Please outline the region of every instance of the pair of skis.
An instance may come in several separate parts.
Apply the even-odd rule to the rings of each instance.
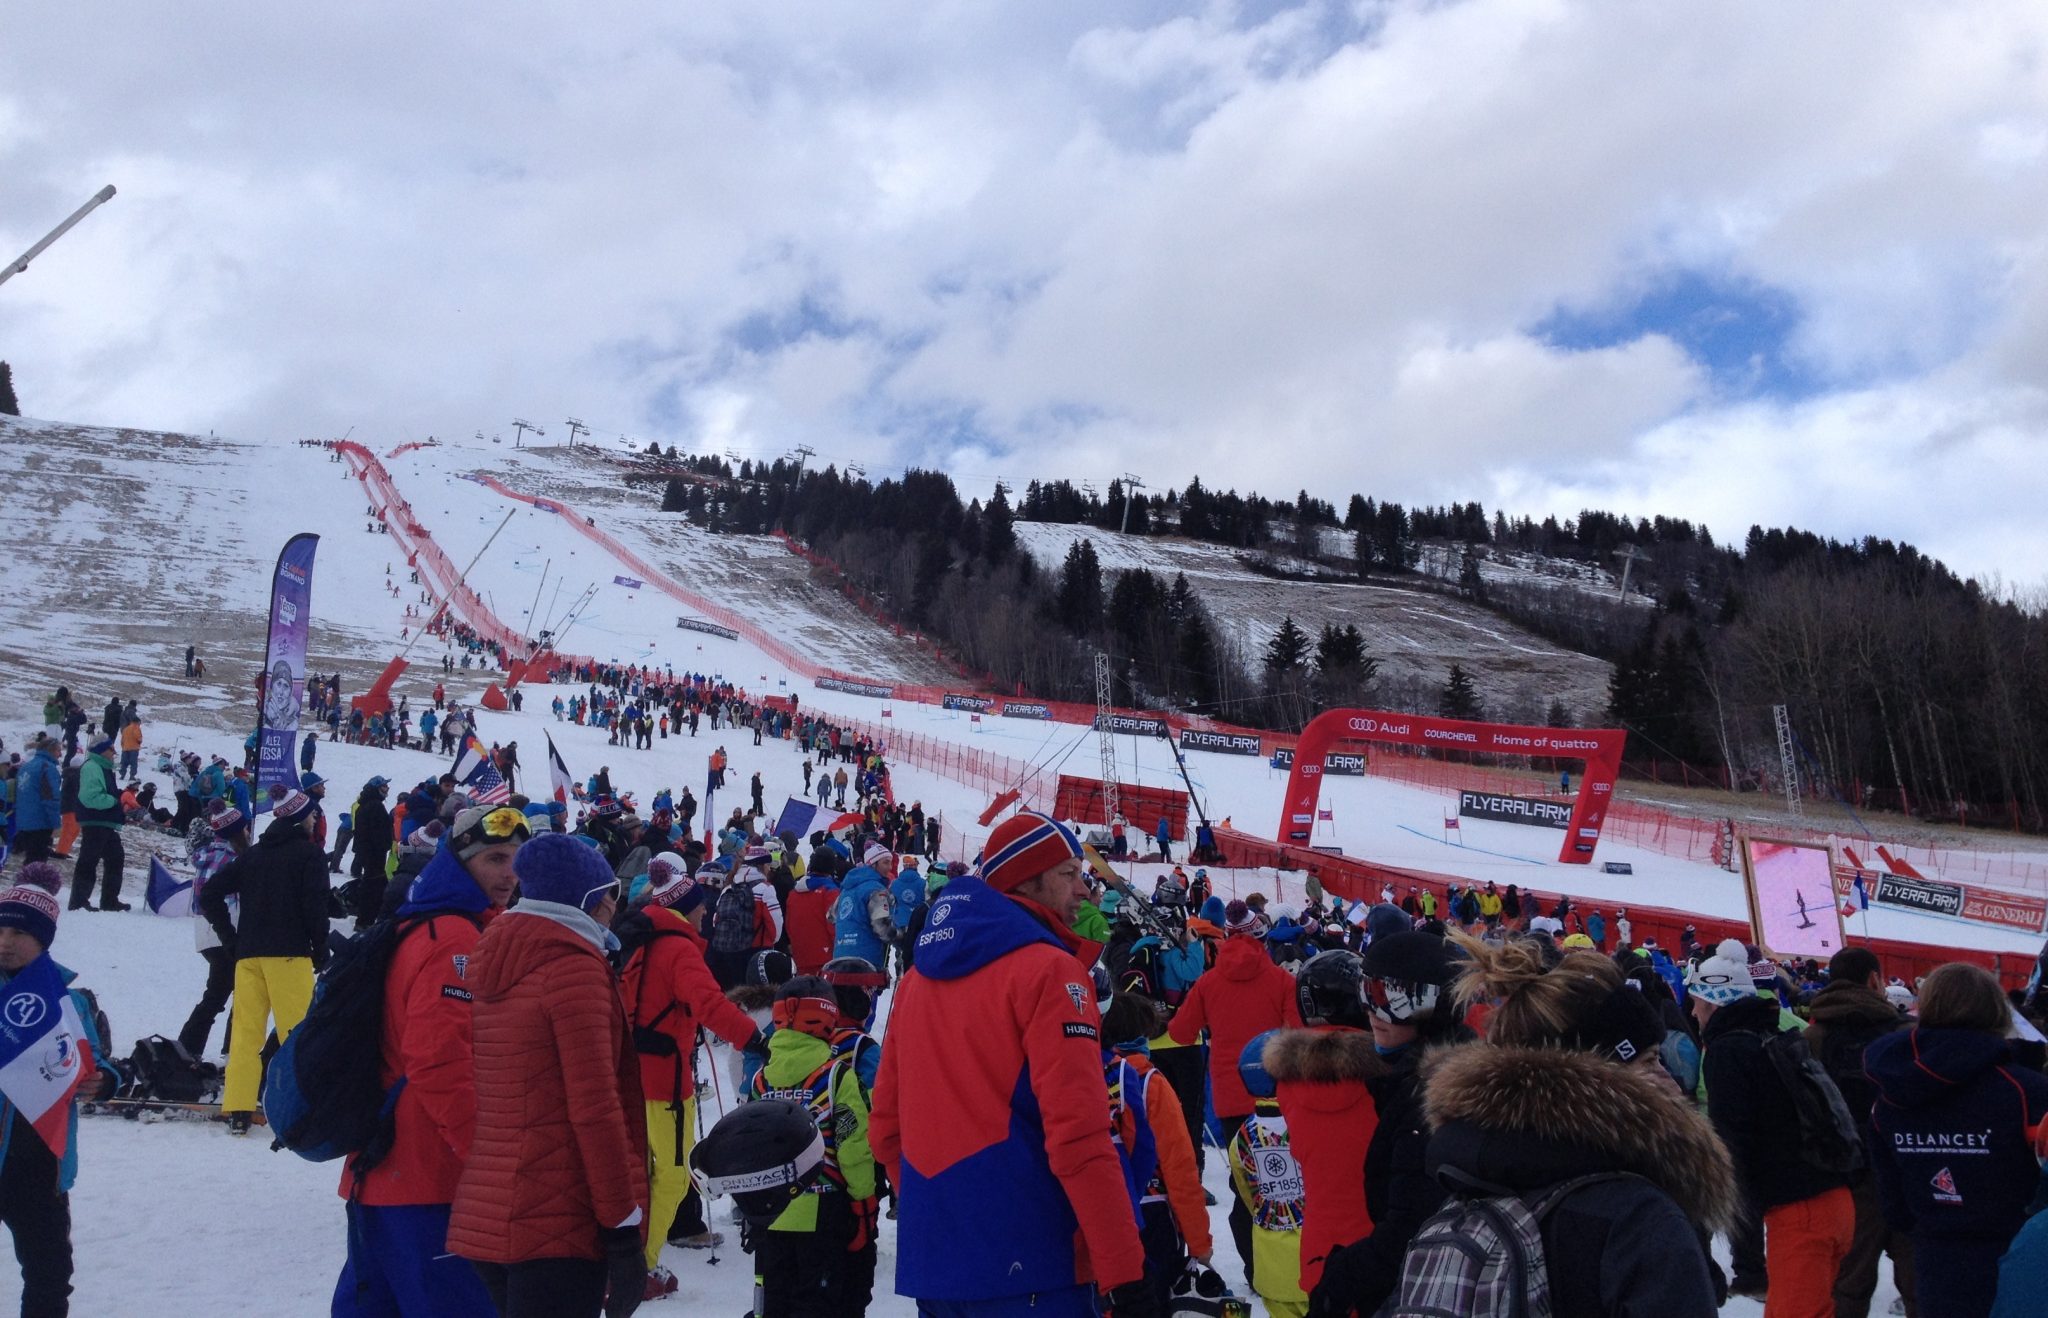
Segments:
[[[134,1121],[146,1113],[201,1120],[226,1121],[226,1115],[218,1102],[183,1102],[155,1099],[110,1098],[81,1105],[84,1112],[117,1115]],[[249,1113],[252,1126],[262,1126],[267,1124],[262,1111]]]

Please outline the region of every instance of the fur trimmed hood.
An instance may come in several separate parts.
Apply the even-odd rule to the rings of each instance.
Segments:
[[[1713,1230],[1723,1230],[1736,1216],[1738,1197],[1731,1158],[1709,1123],[1655,1065],[1623,1065],[1586,1052],[1551,1048],[1503,1047],[1474,1043],[1434,1050],[1423,1062],[1425,1116],[1435,1133],[1430,1161],[1449,1163],[1480,1180],[1525,1190],[1588,1171],[1613,1170],[1638,1174],[1662,1189],[1691,1220]]]
[[[1265,1068],[1275,1081],[1330,1084],[1349,1082],[1362,1083],[1388,1073],[1388,1063],[1377,1054],[1370,1031],[1343,1028],[1311,1027],[1280,1030],[1267,1044],[1262,1055]]]

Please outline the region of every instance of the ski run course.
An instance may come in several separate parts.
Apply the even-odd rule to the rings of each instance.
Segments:
[[[313,669],[343,672],[343,693],[362,690],[420,622],[404,612],[418,597],[393,538],[374,531],[360,483],[325,450],[0,419],[0,459],[19,475],[9,515],[12,567],[3,616],[8,661],[0,667],[0,735],[12,751],[36,728],[51,686],[68,682],[91,713],[114,691],[140,701],[146,780],[160,750],[182,747],[233,756],[247,727],[274,554],[298,530],[323,536],[313,575]],[[590,604],[567,626],[562,651],[723,676],[755,694],[795,693],[805,705],[964,764],[972,755],[1094,777],[1100,770],[1093,733],[1075,725],[991,718],[819,689],[751,644],[676,628],[685,607],[653,588],[612,584],[632,574],[561,515],[515,501],[467,477],[478,470],[576,509],[679,585],[768,626],[815,665],[904,682],[943,683],[945,666],[838,598],[774,540],[713,536],[620,498],[588,457],[487,445],[432,445],[384,461],[426,530],[460,566],[513,514],[469,581],[500,619],[523,630],[537,598],[545,621],[594,584]],[[162,1318],[224,1314],[325,1315],[345,1245],[337,1166],[311,1164],[200,1120],[98,1116],[81,1121],[79,1180],[72,1196],[78,1315],[147,1311]],[[1322,801],[1334,817],[1321,841],[1389,865],[1578,895],[1596,904],[1661,906],[1739,919],[1745,904],[1737,877],[1711,865],[1605,840],[1598,859],[1630,861],[1632,877],[1557,865],[1553,831],[1465,819],[1462,846],[1442,841],[1447,793],[1373,776],[1327,779]],[[150,849],[182,869],[182,844],[128,829],[127,913],[68,912],[53,952],[99,995],[123,1057],[141,1036],[177,1033],[206,976],[187,920],[152,917],[142,902]],[[657,739],[648,752],[607,745],[603,731],[554,721],[548,702],[574,689],[524,685],[524,712],[477,713],[485,742],[518,742],[526,774],[543,773],[548,733],[579,778],[607,765],[618,787],[643,801],[664,787],[703,789],[707,755],[723,744],[739,791],[758,769],[771,810],[802,787],[795,750],[722,731]],[[1187,766],[1210,812],[1248,832],[1271,833],[1286,777],[1260,758],[1190,753]],[[988,772],[942,775],[898,755],[894,791],[942,817],[947,858],[971,858],[985,833],[974,821],[993,795]],[[703,1252],[668,1251],[682,1291],[644,1314],[744,1313],[752,1274],[721,1203],[712,1212],[729,1237],[715,1267]],[[404,785],[446,769],[442,756],[321,742],[316,768],[330,782],[329,825],[372,773]],[[1892,910],[1870,911],[1871,936],[2032,954],[2041,937]],[[1123,781],[1181,787],[1166,741],[1116,737]],[[1296,875],[1217,869],[1217,891],[1301,899]],[[895,1223],[883,1222],[874,1315],[908,1318],[915,1306],[893,1293]],[[427,639],[393,693],[429,707],[443,646]],[[460,669],[445,678],[452,699],[474,705],[493,673]],[[1222,1157],[1209,1158],[1217,1241],[1231,1197]],[[723,1047],[705,1065],[714,1109],[734,1092]],[[181,677],[184,644],[195,642],[210,671],[202,682]],[[0,1311],[14,1306],[19,1277],[0,1268]],[[1241,1282],[1227,1243],[1219,1243],[1218,1266]],[[1139,864],[1130,873],[1145,889],[1161,867]],[[1732,1300],[1725,1314],[1759,1314],[1755,1301]],[[1887,1269],[1873,1312],[1894,1296]]]

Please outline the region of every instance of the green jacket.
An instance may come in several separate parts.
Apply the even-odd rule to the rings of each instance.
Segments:
[[[85,828],[119,828],[124,823],[114,764],[105,756],[92,754],[87,756],[80,773],[78,823]]]
[[[1082,901],[1071,927],[1075,935],[1100,943],[1107,943],[1110,937],[1110,926],[1107,917],[1099,907],[1092,902]]]
[[[845,1193],[856,1200],[876,1196],[875,1161],[869,1141],[869,1106],[851,1059],[843,1059],[837,1070],[832,1109],[826,1120],[828,1151],[835,1158]],[[776,1029],[769,1038],[769,1058],[761,1073],[769,1095],[804,1102],[802,1094],[776,1091],[799,1091],[813,1074],[833,1060],[829,1043],[795,1029]],[[809,1232],[816,1231],[819,1195],[843,1191],[830,1179],[821,1179],[811,1192],[798,1197],[770,1226],[775,1231]]]

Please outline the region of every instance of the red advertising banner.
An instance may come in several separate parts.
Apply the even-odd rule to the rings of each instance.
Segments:
[[[2032,932],[2041,932],[2048,923],[2048,898],[2037,897],[1965,885],[1962,914],[1965,919]]]
[[[1573,729],[1484,723],[1373,710],[1344,709],[1327,711],[1310,722],[1298,740],[1279,825],[1278,841],[1306,845],[1312,831],[1327,752],[1341,742],[1368,741],[1437,749],[1584,761],[1584,771],[1559,858],[1561,864],[1590,864],[1610,804],[1627,734],[1619,729]]]

